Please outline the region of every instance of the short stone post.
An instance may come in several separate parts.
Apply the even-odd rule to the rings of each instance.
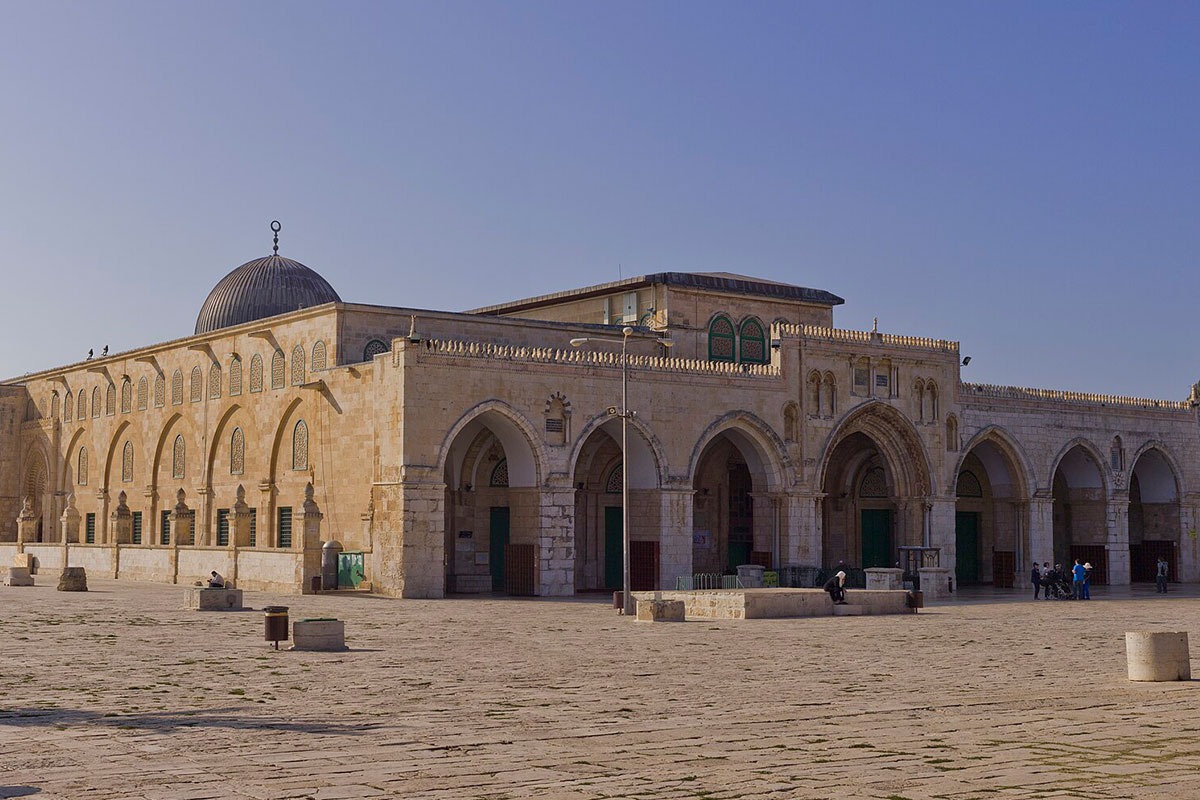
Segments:
[[[23,552],[24,543],[35,543],[37,539],[37,529],[38,517],[33,508],[33,498],[27,495],[23,501],[22,508],[17,518],[18,537],[17,535],[18,552]]]
[[[1187,632],[1138,631],[1126,633],[1126,645],[1128,678],[1132,681],[1182,681],[1191,679],[1189,646]]]
[[[68,495],[66,506],[61,516],[60,525],[63,545],[79,542],[79,535],[81,523],[81,516],[75,505],[75,497],[73,493]],[[67,564],[64,559],[64,567]]]
[[[251,546],[251,520],[253,515],[248,505],[245,501],[245,490],[243,486],[239,485],[236,492],[236,500],[231,511],[231,522],[232,534],[230,538],[231,545],[238,548]]]
[[[920,579],[920,589],[926,603],[936,602],[950,598],[949,582],[950,570],[944,567],[920,567],[918,571]]]
[[[127,504],[127,492],[121,491],[118,496],[117,505],[110,516],[111,543],[120,544],[131,544],[133,519],[132,513]]]
[[[866,568],[864,571],[866,575],[866,590],[901,590],[903,570],[895,568]]]
[[[194,530],[195,512],[187,506],[185,492],[182,488],[177,491],[177,502],[170,514],[171,541],[174,545],[186,544],[194,544]]]
[[[321,576],[321,560],[322,546],[320,530],[323,516],[314,500],[314,485],[309,481],[304,489],[305,499],[300,511],[293,512],[294,526],[300,530],[303,550],[301,584],[302,593],[313,593],[313,578]]]

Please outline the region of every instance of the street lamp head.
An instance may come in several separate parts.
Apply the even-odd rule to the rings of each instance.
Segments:
[[[624,337],[629,337],[634,331],[633,327],[626,326],[622,328],[622,333]]]
[[[578,348],[585,344],[589,341],[585,336],[580,338],[574,338],[570,340],[570,346]]]
[[[659,343],[663,346],[667,348],[671,348],[675,345],[675,341],[670,338],[659,338]]]

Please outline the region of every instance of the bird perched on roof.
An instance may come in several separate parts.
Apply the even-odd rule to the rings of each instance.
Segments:
[[[87,356],[87,360],[92,360],[94,354],[94,350],[93,349],[89,349]]]
[[[109,349],[108,345],[104,345],[102,352],[101,357],[103,357],[107,356]]]

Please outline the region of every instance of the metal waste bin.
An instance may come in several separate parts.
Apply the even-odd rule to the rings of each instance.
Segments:
[[[320,588],[328,590],[339,588],[338,572],[339,568],[339,556],[343,549],[341,543],[335,540],[329,540],[322,545],[321,558],[322,571]]]
[[[274,643],[275,649],[278,649],[278,642],[289,640],[289,625],[288,606],[268,606],[264,608],[265,614],[265,640]]]

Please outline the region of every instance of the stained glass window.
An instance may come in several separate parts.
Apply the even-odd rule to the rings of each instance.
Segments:
[[[239,396],[242,391],[242,361],[240,357],[235,355],[231,361],[229,379],[229,392],[230,396]]]
[[[271,381],[272,389],[280,389],[284,387],[285,383],[285,357],[282,350],[276,350],[271,365],[272,370]]]
[[[735,336],[733,326],[729,319],[723,316],[718,316],[711,322],[709,330],[709,359],[713,361],[726,361],[731,362],[735,360]]]
[[[388,352],[389,349],[386,343],[378,339],[373,339],[367,343],[364,349],[363,358],[364,361],[371,361],[377,355]]]
[[[490,477],[489,486],[497,488],[507,488],[509,485],[509,477],[507,459],[501,459],[493,469]]]
[[[980,482],[977,476],[969,470],[965,470],[960,472],[958,477],[956,491],[957,497],[983,498],[983,490]]]
[[[209,372],[208,395],[210,399],[219,399],[221,396],[221,386],[222,382],[221,367],[217,364],[212,364]]]
[[[313,345],[311,368],[313,371],[326,369],[327,353],[325,342],[319,341]]]
[[[196,365],[191,372],[190,389],[189,397],[191,402],[199,402],[203,396],[203,374],[200,367]]]
[[[244,470],[245,443],[243,431],[239,428],[235,428],[232,434],[231,439],[230,473],[237,475],[243,474]]]
[[[182,435],[177,435],[174,441],[173,447],[172,468],[172,478],[181,479],[185,477],[186,463],[185,442]]]
[[[767,362],[765,333],[761,322],[756,319],[752,318],[743,322],[740,333],[740,360],[745,363],[763,364]]]
[[[148,405],[148,381],[144,376],[139,379],[138,388],[138,397],[137,406],[138,410],[146,410]]]
[[[304,420],[299,420],[296,424],[293,434],[293,448],[292,469],[297,470],[307,470],[309,467],[309,448],[308,429]]]
[[[859,496],[865,498],[888,498],[888,489],[884,470],[880,467],[875,467],[868,470],[864,476],[860,485]]]
[[[623,465],[618,463],[610,472],[605,483],[605,492],[612,494],[620,494],[623,490]]]
[[[122,460],[122,481],[127,483],[133,481],[133,470],[134,450],[131,442],[127,441],[123,447]]]
[[[256,354],[252,358],[250,368],[250,393],[257,393],[263,391],[263,363],[260,355]]]
[[[292,352],[291,379],[292,385],[300,385],[304,384],[306,371],[305,366],[305,351],[302,345],[297,345]]]

